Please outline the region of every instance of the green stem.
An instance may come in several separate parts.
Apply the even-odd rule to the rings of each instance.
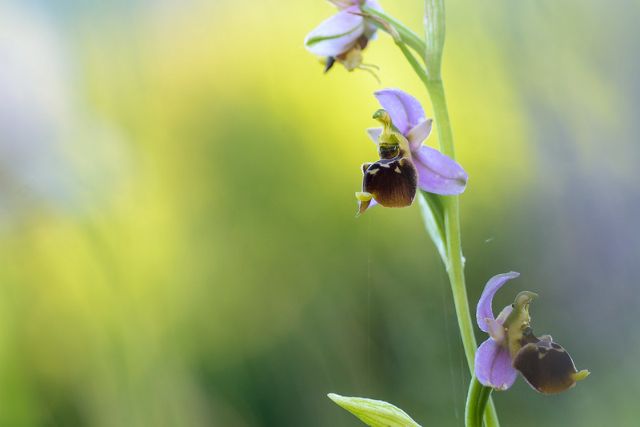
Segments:
[[[447,271],[452,288],[456,312],[468,366],[473,369],[475,351],[477,346],[473,330],[473,324],[469,308],[465,284],[463,258],[461,247],[459,208],[458,196],[443,197],[445,218],[445,232],[447,247]],[[398,46],[416,73],[425,85],[430,95],[438,131],[441,151],[455,160],[455,153],[452,133],[443,85],[441,80],[429,80],[425,70],[419,64],[415,58],[402,42],[396,41]]]
[[[434,80],[440,80],[442,55],[445,38],[445,11],[444,0],[425,0],[425,19],[424,23],[425,29],[425,50],[423,53],[429,77]]]
[[[444,205],[444,220],[446,251],[446,267],[452,291],[457,318],[467,363],[473,376],[474,370],[474,362],[477,345],[473,330],[473,322],[469,307],[464,274],[464,261],[461,246],[461,238],[459,204],[459,196],[444,196],[440,198]],[[425,70],[418,62],[415,57],[401,41],[396,40],[396,43],[411,66],[425,86],[430,96],[437,126],[441,151],[455,160],[455,153],[452,129],[449,118],[443,83],[441,79],[434,80],[429,78]],[[496,410],[493,401],[489,398],[485,420],[487,427],[498,427],[499,423]]]
[[[459,203],[459,196],[447,196],[443,198],[445,209],[444,213],[448,263],[446,267],[453,295],[454,303],[465,354],[470,371],[473,376],[475,353],[477,346],[473,330],[473,322],[469,307],[464,274],[464,261],[461,246],[461,237]],[[453,137],[442,80],[437,80],[428,80],[426,87],[430,96],[437,126],[441,151],[455,160],[455,154]],[[486,427],[498,427],[499,423],[495,407],[491,399],[489,399],[485,416]]]
[[[491,394],[492,388],[483,386],[474,375],[470,384],[467,399],[465,411],[465,427],[482,427],[482,420],[484,411]]]
[[[425,0],[425,42],[424,61],[426,65],[425,73],[428,77],[425,86],[430,96],[435,117],[441,150],[445,154],[455,160],[454,139],[448,112],[444,87],[441,76],[441,66],[446,34],[445,27],[445,9],[444,0]],[[458,196],[443,197],[444,205],[444,216],[447,251],[447,261],[446,265],[453,296],[459,328],[466,358],[471,373],[474,378],[474,362],[477,345],[473,331],[473,321],[470,313],[464,274],[464,260],[461,247],[461,238],[459,200]],[[499,423],[496,410],[491,398],[487,395],[487,410],[484,416],[487,427],[498,427]]]
[[[401,30],[406,28],[400,23],[377,11],[367,10],[368,13],[381,17],[392,24],[398,34],[391,34],[399,48],[429,93],[437,127],[441,152],[455,160],[455,152],[453,136],[440,69],[442,52],[444,44],[444,7],[443,0],[426,0],[426,34],[434,39],[427,44],[421,42],[424,49],[419,52],[427,67],[423,67],[408,48],[408,44]],[[458,323],[467,363],[472,375],[474,374],[474,362],[477,345],[473,330],[473,322],[469,307],[464,274],[464,260],[461,247],[461,237],[459,203],[459,196],[443,196],[446,252],[446,267],[452,291]],[[498,427],[499,423],[495,407],[488,393],[485,400],[487,407],[485,418],[486,427]]]
[[[416,59],[414,55],[410,52],[405,44],[400,40],[395,40],[396,44],[399,48],[415,72],[421,80],[425,86],[429,84],[428,77],[424,69]]]
[[[399,21],[383,12],[371,8],[367,6],[362,7],[362,11],[380,19],[385,22],[393,26],[400,36],[403,42],[418,53],[422,59],[422,57],[426,48],[424,41],[414,32]],[[377,25],[383,30],[386,30],[384,26]]]
[[[452,291],[458,323],[467,363],[473,376],[474,370],[474,362],[477,345],[473,330],[473,322],[469,307],[464,274],[464,261],[461,246],[461,237],[459,203],[459,196],[446,196],[442,198],[444,206],[444,215],[445,237],[447,257],[446,267]],[[444,87],[440,75],[439,69],[432,72],[437,78],[430,78],[425,68],[423,68],[401,39],[395,42],[413,69],[425,86],[430,96],[435,117],[441,150],[445,154],[455,160],[455,150],[452,130],[448,112]],[[499,423],[493,400],[489,400],[486,421],[487,427],[498,427]],[[439,66],[439,59],[434,62]],[[430,61],[434,61],[433,55]]]
[[[483,418],[490,418],[488,414],[485,412],[488,404],[491,400],[491,394],[493,389],[489,387],[483,386],[481,394],[478,400],[477,409],[477,413],[479,424],[481,427]],[[497,414],[493,413],[496,418],[497,423]],[[493,408],[494,412],[495,412],[495,408]],[[490,422],[492,421],[488,421],[487,424]]]

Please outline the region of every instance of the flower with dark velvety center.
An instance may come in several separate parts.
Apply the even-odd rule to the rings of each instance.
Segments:
[[[529,304],[538,295],[527,291],[520,292],[512,305],[505,307],[496,319],[493,314],[492,303],[494,295],[508,280],[518,277],[519,273],[511,272],[494,276],[487,283],[478,303],[476,316],[479,328],[490,335],[489,339],[482,343],[478,349],[475,360],[475,374],[481,384],[500,390],[506,390],[513,384],[519,371],[531,387],[542,393],[549,394],[559,393],[574,386],[576,382],[586,378],[590,373],[586,370],[577,371],[575,364],[566,350],[548,335],[536,337],[530,325]]]
[[[362,60],[362,51],[375,36],[376,32],[376,26],[362,15],[361,7],[365,5],[373,9],[382,10],[375,0],[328,0],[338,8],[339,12],[324,21],[307,35],[304,43],[307,50],[319,56],[326,58],[325,73],[337,62],[341,63],[349,71],[363,67]]]
[[[424,140],[429,136],[432,128],[432,120],[427,118],[420,104],[414,97],[398,89],[386,89],[374,93],[383,108],[375,116],[382,124],[384,128],[372,128],[367,131],[372,140],[377,144],[381,160],[397,158],[394,164],[400,168],[386,168],[386,162],[367,163],[363,165],[363,190],[355,194],[360,202],[359,213],[363,212],[369,207],[378,203],[387,207],[398,207],[409,206],[413,201],[417,187],[429,193],[444,195],[454,195],[462,193],[465,189],[468,177],[463,168],[452,159],[433,148],[423,145]],[[397,176],[390,172],[399,170]],[[417,180],[413,180],[413,170]]]
[[[362,191],[355,194],[359,202],[359,214],[364,212],[372,202],[378,203],[386,207],[403,207],[411,205],[415,197],[417,186],[417,172],[412,161],[408,142],[405,137],[394,128],[389,115],[385,110],[381,109],[374,114],[373,118],[379,120],[383,125],[383,129],[379,136],[378,147],[380,160],[373,163],[366,163],[362,165],[363,178]]]

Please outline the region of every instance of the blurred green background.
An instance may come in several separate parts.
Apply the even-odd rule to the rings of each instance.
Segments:
[[[359,423],[325,397],[328,392],[384,399],[399,405],[424,426],[462,426],[467,377],[449,289],[437,254],[422,229],[417,207],[400,210],[375,209],[356,220],[354,192],[361,186],[359,165],[377,155],[364,132],[377,105],[371,93],[382,87],[398,87],[417,95],[431,114],[427,95],[389,38],[383,35],[366,50],[365,61],[380,65],[381,87],[369,74],[336,69],[323,76],[321,64],[301,46],[304,35],[334,10],[324,1],[74,1],[29,0],[0,3],[0,426],[355,426]],[[640,245],[637,136],[640,101],[637,1],[447,1],[448,34],[444,70],[459,159],[471,177],[462,202],[463,236],[472,306],[488,277],[514,269],[523,275],[498,294],[496,306],[508,304],[518,291],[528,289],[541,294],[532,309],[535,331],[552,334],[592,376],[573,390],[556,397],[539,396],[520,379],[512,389],[494,396],[504,426],[633,426],[638,418],[640,335],[636,329]],[[384,8],[420,32],[422,1],[382,1]]]

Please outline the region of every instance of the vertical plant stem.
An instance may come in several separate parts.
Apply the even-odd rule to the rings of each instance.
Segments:
[[[459,196],[441,196],[444,207],[444,221],[446,248],[446,267],[452,291],[458,324],[468,366],[472,375],[474,375],[474,362],[477,345],[473,330],[473,322],[469,307],[464,274],[464,260],[461,247],[461,238],[459,204]],[[431,78],[400,38],[396,38],[395,40],[402,53],[425,86],[430,96],[435,117],[441,151],[455,160],[455,149],[452,130],[450,122],[443,83],[440,78]],[[486,427],[498,427],[499,423],[497,413],[492,400],[488,397],[487,410],[485,416]],[[440,76],[439,70],[435,75]]]
[[[482,414],[483,414],[487,403],[490,397],[492,389],[483,386],[474,375],[470,384],[467,399],[465,411],[465,423],[466,427],[482,427]]]
[[[446,246],[446,267],[452,291],[457,318],[465,355],[472,377],[469,393],[474,392],[474,402],[479,401],[483,402],[478,409],[475,403],[467,401],[467,405],[472,404],[474,409],[480,410],[478,417],[482,417],[485,408],[484,419],[487,427],[500,427],[496,410],[490,395],[490,390],[485,388],[475,379],[474,370],[475,353],[477,346],[473,330],[473,322],[469,307],[464,274],[464,261],[461,245],[459,196],[441,196],[444,206],[444,222]],[[439,138],[441,152],[455,160],[455,148],[444,88],[441,76],[441,64],[445,33],[445,23],[444,0],[425,0],[425,24],[426,40],[423,60],[426,66],[422,66],[408,48],[405,41],[395,27],[388,30],[403,54],[426,88],[430,96]],[[413,49],[420,44],[414,43]]]
[[[443,198],[445,208],[444,212],[448,262],[446,266],[454,301],[458,323],[465,354],[470,371],[473,376],[475,353],[477,345],[473,331],[473,323],[469,307],[464,274],[464,261],[461,246],[461,237],[459,203],[459,196],[447,196]],[[449,118],[443,83],[441,79],[429,79],[426,84],[431,100],[440,143],[441,151],[455,160],[455,153],[453,135]],[[486,427],[498,427],[499,423],[495,407],[491,399],[489,399],[485,416]]]
[[[425,10],[425,42],[424,61],[426,66],[425,73],[428,79],[425,85],[430,96],[435,117],[441,151],[448,156],[455,160],[455,152],[453,136],[447,105],[444,87],[441,76],[441,68],[446,32],[445,5],[443,0],[424,0]],[[464,260],[461,247],[461,238],[459,200],[459,196],[446,196],[442,198],[444,202],[444,217],[447,252],[447,261],[446,265],[453,296],[459,328],[466,358],[473,380],[477,382],[474,375],[474,365],[475,353],[477,345],[473,331],[473,323],[470,312],[466,288],[464,272]],[[487,412],[484,414],[487,427],[498,427],[499,423],[496,411],[492,401],[488,395]]]
[[[482,427],[479,423],[480,418],[477,413],[478,400],[480,399],[481,385],[474,376],[471,381],[469,388],[466,402],[465,413],[465,427]]]
[[[447,196],[443,197],[445,209],[445,230],[447,246],[447,271],[452,288],[454,302],[468,367],[472,368],[474,363],[475,350],[477,346],[473,330],[473,324],[469,307],[465,283],[463,259],[461,244],[461,239],[459,205],[459,196]],[[455,153],[452,132],[446,102],[442,80],[429,80],[427,86],[431,99],[442,152],[455,160]]]

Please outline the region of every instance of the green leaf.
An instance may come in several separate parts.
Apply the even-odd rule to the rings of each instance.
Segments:
[[[346,397],[331,393],[327,396],[340,406],[353,414],[366,424],[372,427],[420,427],[410,416],[400,409],[389,403],[382,401],[364,398],[352,397]]]
[[[445,265],[448,266],[447,255],[447,249],[444,215],[444,204],[441,196],[423,191],[419,191],[419,203],[426,229],[431,239],[435,245]]]

